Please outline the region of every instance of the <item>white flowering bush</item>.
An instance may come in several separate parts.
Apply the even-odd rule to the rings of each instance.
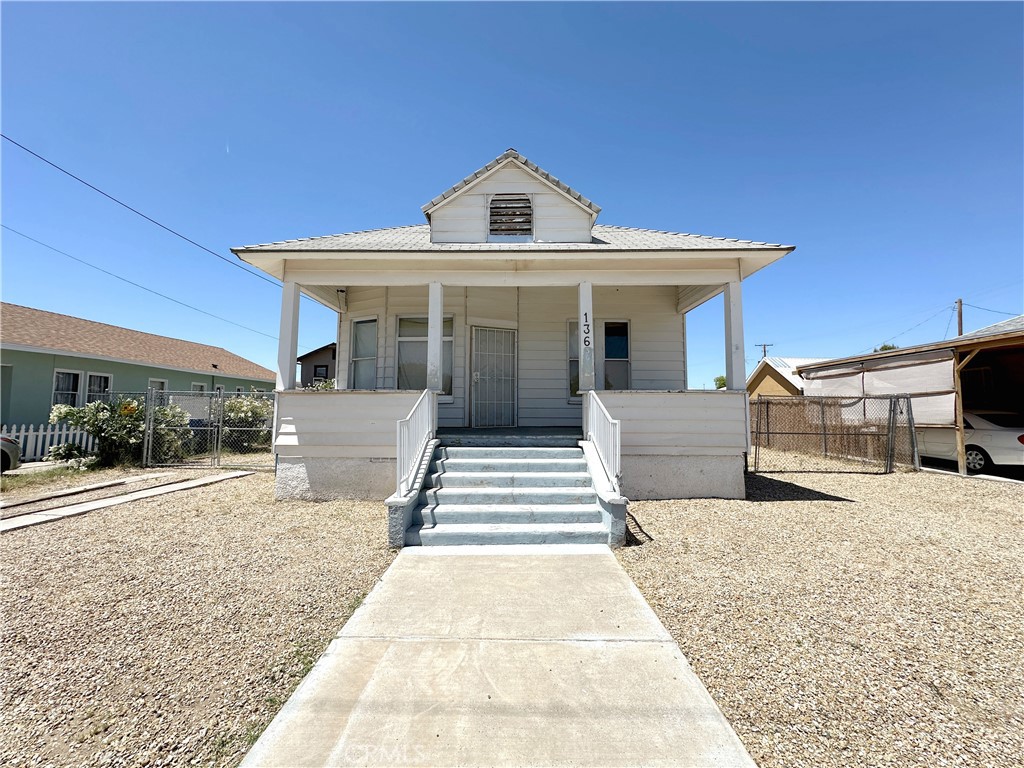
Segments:
[[[64,422],[82,429],[96,439],[98,464],[102,466],[112,466],[122,464],[141,463],[145,426],[145,408],[143,402],[133,397],[115,396],[110,402],[95,401],[79,408],[61,404],[53,406],[49,420],[53,424]],[[181,457],[183,441],[191,436],[188,413],[176,406],[161,406],[153,410],[154,446],[161,455],[153,458],[158,461]]]
[[[223,402],[223,427],[222,444],[229,449],[243,453],[260,451],[269,449],[272,439],[271,424],[275,405],[271,398],[257,395],[231,397]]]
[[[321,391],[334,390],[336,386],[336,380],[332,378],[318,381],[304,387],[305,390],[310,391]]]

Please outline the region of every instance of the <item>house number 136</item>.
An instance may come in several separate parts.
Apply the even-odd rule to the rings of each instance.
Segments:
[[[584,321],[582,328],[583,347],[592,347],[592,334],[591,325],[589,321],[588,313],[584,313],[583,319]]]

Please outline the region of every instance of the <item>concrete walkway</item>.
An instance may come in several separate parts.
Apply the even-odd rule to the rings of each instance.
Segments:
[[[755,765],[672,639],[606,546],[538,546],[405,548],[243,761],[243,768],[261,766],[705,766],[750,768]]]

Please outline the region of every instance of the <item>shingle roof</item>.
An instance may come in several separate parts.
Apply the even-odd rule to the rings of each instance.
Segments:
[[[601,208],[519,153],[514,148],[510,148],[501,155],[433,199],[422,207],[423,212],[428,218],[431,211],[440,204],[454,195],[507,160],[514,159],[533,172],[593,212],[595,216],[600,213]]]
[[[200,373],[269,381],[273,381],[276,374],[262,366],[218,347],[157,335],[4,302],[0,316],[0,342],[6,345],[21,345],[63,351],[68,353],[98,356],[159,367],[191,370]]]
[[[422,224],[331,235],[239,247],[231,250],[235,252],[314,251],[427,252],[462,251],[545,251],[550,252],[585,251],[761,250],[768,249],[792,250],[793,246],[738,239],[606,225],[593,225],[592,241],[584,243],[550,243],[536,242],[512,243],[430,243],[430,225]]]
[[[1024,332],[1024,315],[1020,315],[994,324],[966,334],[956,337],[956,340],[978,339],[1007,333],[1020,332]]]

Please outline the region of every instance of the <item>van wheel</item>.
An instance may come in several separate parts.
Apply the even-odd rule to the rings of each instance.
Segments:
[[[981,472],[987,469],[991,466],[991,461],[987,453],[980,447],[968,445],[965,452],[967,470],[974,472]]]

